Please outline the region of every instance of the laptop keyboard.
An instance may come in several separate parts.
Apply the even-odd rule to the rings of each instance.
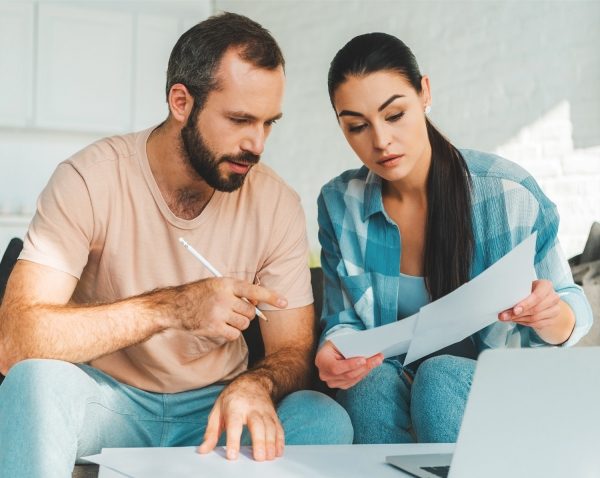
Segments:
[[[447,478],[449,473],[450,467],[448,466],[438,466],[434,467],[422,467],[423,470],[441,478]]]

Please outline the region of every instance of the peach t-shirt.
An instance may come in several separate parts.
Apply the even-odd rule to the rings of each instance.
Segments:
[[[179,219],[171,212],[163,198],[150,169],[146,152],[146,142],[152,129],[143,132],[103,139],[87,147],[59,165],[39,199],[36,213],[29,228],[20,258],[60,270],[80,279],[71,300],[79,304],[111,302],[163,287],[179,285],[212,276],[177,240],[182,236],[207,258],[223,275],[261,284],[278,292],[288,299],[288,309],[312,304],[305,220],[298,195],[269,168],[260,163],[252,168],[241,188],[233,193],[216,192],[200,215],[192,220]],[[90,364],[124,383],[152,392],[180,392],[232,379],[247,368],[247,347],[242,337],[235,341],[213,340],[184,331],[168,329],[144,342],[93,360]]]

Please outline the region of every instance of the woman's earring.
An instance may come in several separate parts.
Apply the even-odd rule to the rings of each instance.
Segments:
[[[425,108],[425,114],[429,114],[431,111],[431,105],[427,105]]]

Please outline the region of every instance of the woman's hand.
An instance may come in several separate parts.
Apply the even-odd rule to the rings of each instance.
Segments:
[[[535,280],[532,284],[532,291],[530,295],[510,309],[505,310],[498,315],[499,320],[504,322],[509,321],[525,326],[532,327],[543,340],[551,344],[559,344],[565,342],[570,336],[575,324],[575,317],[569,306],[562,301],[554,289],[552,282],[547,280]]]
[[[331,388],[347,389],[353,386],[361,380],[374,368],[378,366],[383,362],[384,358],[381,353],[375,355],[369,358],[361,357],[354,357],[346,360],[341,353],[336,349],[329,340],[320,348],[316,356],[315,363],[319,370],[319,377]]]

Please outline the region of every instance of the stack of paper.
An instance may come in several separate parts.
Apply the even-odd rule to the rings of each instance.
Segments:
[[[536,279],[534,265],[536,238],[538,233],[534,233],[497,262],[473,279],[447,295],[421,308],[417,314],[394,323],[368,330],[343,334],[331,339],[336,348],[346,357],[362,356],[369,357],[380,352],[389,357],[406,353],[405,365],[462,340],[496,321],[499,313],[514,306],[530,294],[532,281]]]
[[[194,477],[203,478],[210,477],[233,478],[267,478],[296,477],[327,478],[339,476],[346,478],[361,478],[372,476],[379,478],[398,478],[400,471],[384,463],[387,455],[434,453],[453,453],[454,444],[429,444],[346,445],[286,445],[283,457],[270,461],[257,462],[251,458],[252,448],[247,446],[241,447],[239,459],[233,461],[225,459],[225,451],[223,447],[217,447],[214,452],[203,455],[196,454],[196,447],[166,448],[104,448],[100,454],[83,458],[94,463],[101,464],[99,478],[189,478]]]

